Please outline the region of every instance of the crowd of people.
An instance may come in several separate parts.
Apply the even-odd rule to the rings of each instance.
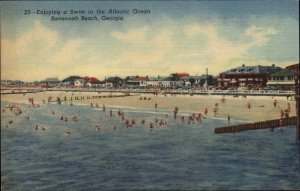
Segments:
[[[123,111],[119,110],[117,112],[109,108],[109,111],[107,117],[113,118],[118,117],[124,124],[124,128],[131,128],[135,127],[139,124],[148,126],[151,130],[157,127],[164,127],[168,125],[169,120],[171,120],[167,114],[161,117],[153,119],[144,118],[140,119],[133,119],[127,114]],[[226,96],[222,96],[219,102],[215,103],[213,107],[210,109],[207,109],[210,107],[205,107],[203,111],[198,112],[194,112],[189,115],[184,115],[180,114],[180,110],[178,106],[175,105],[173,111],[173,120],[178,120],[179,124],[190,124],[201,123],[209,114],[209,110],[210,110],[212,117],[217,117],[219,111],[227,101]],[[291,111],[291,105],[288,101],[286,108],[279,105],[277,100],[273,98],[273,107],[280,109],[280,115],[279,119],[281,120],[285,118],[288,118]],[[61,114],[56,114],[56,112],[52,111],[52,115],[55,116],[59,115],[60,121],[68,122],[70,120],[74,122],[79,122],[80,117],[80,113],[76,116],[69,116],[63,113]],[[3,109],[2,112],[6,112],[8,108],[10,112],[14,112],[16,116],[21,115],[24,111],[17,105],[19,104],[11,103],[6,106],[6,109]],[[106,105],[99,106],[99,103],[92,103],[91,101],[90,106],[92,108],[102,108],[102,112],[106,114]],[[30,103],[29,107],[37,108],[41,106],[35,102],[33,97],[29,97],[28,102]],[[149,101],[153,99],[152,97],[140,96],[139,101]],[[45,130],[47,129],[37,123],[34,127],[35,130]],[[246,106],[249,111],[253,108],[252,103],[249,101]],[[154,106],[154,111],[158,111],[159,107],[158,103],[159,102],[155,101]],[[94,126],[95,131],[101,130],[101,126],[102,125],[98,124]],[[227,118],[228,124],[230,124],[231,118],[231,113],[228,113]],[[60,105],[63,103],[59,97],[55,101]],[[13,124],[14,120],[13,119],[8,121],[7,127],[12,124]],[[70,135],[72,131],[68,130],[64,133],[67,135]],[[49,104],[53,98],[49,96],[47,100]],[[111,129],[115,130],[119,127],[112,125]],[[70,106],[74,105],[73,101],[69,101]],[[32,118],[30,116],[26,116],[27,121]],[[47,104],[44,99],[43,100],[43,104]],[[242,98],[247,99],[247,96]],[[263,105],[258,107],[263,107]]]

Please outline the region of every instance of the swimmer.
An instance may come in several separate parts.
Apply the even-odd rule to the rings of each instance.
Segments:
[[[134,126],[135,123],[135,120],[133,119],[132,118],[131,122]]]
[[[78,122],[79,120],[77,116],[74,116],[72,119],[73,121]]]
[[[150,129],[152,130],[154,128],[153,123],[150,123],[149,126]]]
[[[95,131],[99,131],[100,129],[100,128],[97,124],[95,127]]]

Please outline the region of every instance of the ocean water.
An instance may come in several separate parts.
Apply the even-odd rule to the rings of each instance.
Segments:
[[[214,128],[228,125],[226,119],[208,118],[189,124],[185,121],[183,125],[179,118],[174,120],[171,111],[165,110],[140,109],[121,107],[106,108],[106,113],[99,108],[82,105],[76,106],[50,104],[42,105],[38,108],[33,108],[26,104],[19,104],[23,109],[23,113],[16,117],[6,110],[1,116],[1,185],[3,190],[117,190],[181,190],[230,189],[265,190],[300,189],[300,145],[295,136],[295,127],[290,126],[272,131],[268,129],[243,132],[232,134],[214,134]],[[131,128],[127,128],[122,120],[117,114],[118,110],[124,111],[126,119],[134,119],[137,123]],[[155,123],[155,118],[164,120],[168,123],[162,127]],[[188,115],[191,113],[178,110],[180,115]],[[79,117],[78,123],[72,120],[73,115]],[[156,125],[152,131],[149,127],[150,122]],[[69,121],[60,120],[62,113]],[[231,120],[232,125],[243,122]],[[1,101],[1,110],[7,103]],[[140,123],[143,118],[147,121],[145,125]],[[109,113],[109,109],[113,109],[113,118]],[[12,124],[7,125],[9,120],[13,120]],[[96,131],[94,126],[98,126],[100,130]],[[64,133],[70,131],[70,136]],[[47,129],[42,131],[41,126]],[[30,116],[30,121],[25,117]],[[39,129],[35,130],[37,124]]]

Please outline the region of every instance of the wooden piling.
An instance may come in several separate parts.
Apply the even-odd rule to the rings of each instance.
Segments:
[[[215,131],[214,131],[216,134],[229,133],[239,132],[251,130],[261,129],[272,128],[276,128],[281,126],[280,123],[280,119],[274,119],[276,120],[263,121],[254,123],[242,124],[224,127],[215,128]],[[288,117],[290,118],[285,118],[282,120],[282,124],[283,126],[294,125],[297,123],[297,117]]]

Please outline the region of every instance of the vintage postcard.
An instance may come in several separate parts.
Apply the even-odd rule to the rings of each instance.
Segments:
[[[75,190],[300,190],[299,76],[299,0],[207,0],[139,1],[129,0],[125,1],[1,1],[1,189],[6,191]]]

